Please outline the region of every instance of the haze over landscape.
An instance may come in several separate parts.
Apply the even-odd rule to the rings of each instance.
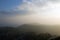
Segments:
[[[10,24],[13,25],[15,24],[18,25],[18,24],[21,25],[21,24],[28,24],[28,23],[39,23],[39,24],[46,24],[46,25],[60,25],[60,11],[59,10],[60,10],[60,0],[20,0],[20,3],[18,2],[18,0],[16,0],[17,1],[16,4],[15,3],[13,7],[9,7],[6,5],[5,6],[8,7],[7,9],[5,7],[2,9],[2,5],[4,6],[5,1],[4,3],[1,3],[0,5],[1,5],[1,7],[0,7],[0,24],[5,25],[6,24],[6,25],[9,24],[10,25]],[[8,4],[12,6],[13,4],[12,5],[8,3]],[[2,1],[2,2],[4,2]],[[9,1],[8,1],[9,2]],[[18,3],[17,2],[18,2]],[[7,3],[6,3],[7,4]],[[1,5],[2,4],[2,5]]]
[[[0,26],[16,26],[14,27],[19,26],[25,24],[30,26],[31,28],[30,30],[33,28],[36,32],[38,29],[38,33],[39,32],[41,28],[39,26],[41,26],[42,24],[43,28],[42,26],[43,30],[42,28],[43,32],[47,32],[53,34],[60,35],[60,0],[12,0],[14,1],[10,0],[2,0],[4,1],[0,0]],[[36,27],[36,29],[34,29],[35,27],[32,27],[29,25],[34,25],[32,26],[36,25],[39,25],[37,26]],[[29,27],[24,27],[26,25],[23,26],[26,30],[26,28],[29,29]],[[22,28],[22,30],[23,30],[23,29]]]

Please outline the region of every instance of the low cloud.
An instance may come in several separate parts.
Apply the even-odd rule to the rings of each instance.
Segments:
[[[0,12],[0,23],[4,24],[3,23],[6,23],[6,24],[17,24],[17,25],[21,25],[21,24],[28,24],[28,23],[40,23],[40,24],[60,24],[60,21],[59,21],[60,19],[59,19],[60,18],[60,11],[59,11],[60,10],[60,3],[59,3],[60,1],[59,0],[23,0],[23,3],[21,5],[18,5],[15,9],[13,9],[13,11],[10,11],[9,12],[7,11],[7,12],[3,11]],[[5,15],[7,15],[5,16]],[[2,20],[3,20],[3,21]],[[2,21],[2,22],[1,21]]]

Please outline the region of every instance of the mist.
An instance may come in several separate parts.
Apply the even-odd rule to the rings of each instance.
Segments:
[[[55,0],[55,1],[54,0],[30,0],[30,1],[29,0],[23,0],[23,3],[21,5],[18,5],[17,7],[13,9],[13,11],[10,11],[10,12],[2,12],[0,13],[1,14],[1,17],[0,17],[1,20],[0,22],[6,22],[8,24],[9,23],[11,24],[12,23],[12,24],[27,24],[27,23],[39,23],[39,24],[47,24],[47,25],[60,25],[60,11],[59,10],[60,10],[60,3],[59,3],[59,0]],[[4,14],[7,14],[7,15],[4,15]],[[19,12],[20,11],[20,12]],[[3,13],[3,14],[2,13]],[[3,15],[3,16],[2,15]],[[7,22],[6,22],[7,21]]]
[[[45,27],[46,31],[45,32],[48,32],[53,34],[60,35],[60,31],[59,33],[60,27],[60,10],[59,12],[60,8],[60,0],[23,0],[22,4],[17,6],[17,7],[12,9],[12,10],[5,12],[0,12],[0,26],[17,26],[25,24],[31,24],[36,23],[41,25],[50,25],[46,27],[46,26],[43,27],[43,30]],[[2,13],[3,13],[3,14],[2,15]],[[7,13],[7,14],[6,15],[6,13]],[[56,25],[57,25],[57,26],[56,27]],[[47,30],[48,30],[49,31],[47,31]]]

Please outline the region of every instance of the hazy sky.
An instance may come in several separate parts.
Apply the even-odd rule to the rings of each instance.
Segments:
[[[60,0],[0,0],[0,25],[18,25],[32,23],[37,23],[42,24],[55,25],[55,24],[58,25],[60,24]]]

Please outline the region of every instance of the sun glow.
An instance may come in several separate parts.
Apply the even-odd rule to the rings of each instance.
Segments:
[[[21,10],[25,13],[27,14],[23,15],[25,14],[21,15],[17,15],[6,19],[9,19],[10,22],[10,20],[14,23],[20,24],[25,23],[23,24],[28,23],[34,23],[47,24],[51,25],[60,24],[60,3],[58,2],[52,2],[49,0],[44,0],[46,1],[42,0],[41,1],[39,0],[32,0],[34,1],[30,0],[23,0],[23,3],[22,4],[18,6],[16,10],[20,10],[19,11]],[[25,10],[26,12],[24,12]]]

